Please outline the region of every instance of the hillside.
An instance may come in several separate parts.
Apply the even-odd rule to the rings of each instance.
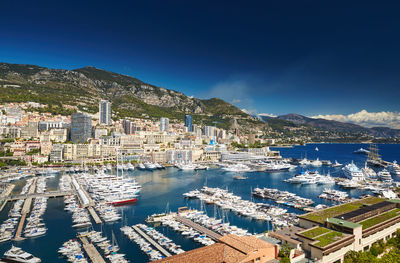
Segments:
[[[230,128],[233,118],[237,118],[239,123],[245,127],[252,127],[261,123],[234,106],[222,100],[215,98],[205,100],[189,97],[182,93],[150,84],[133,77],[103,70],[91,66],[73,70],[53,69],[32,65],[0,63],[0,103],[11,102],[25,102],[30,101],[50,105],[44,109],[39,110],[63,114],[71,114],[74,110],[79,110],[94,113],[98,111],[98,103],[100,99],[106,99],[112,102],[112,108],[115,119],[129,117],[153,118],[166,117],[183,120],[185,114],[192,114],[195,121],[200,124],[211,125],[214,120],[220,122],[219,127]]]
[[[354,134],[359,133],[371,135],[375,137],[382,137],[386,138],[391,137],[400,137],[400,130],[383,127],[366,128],[359,125],[349,123],[345,123],[332,120],[320,119],[316,119],[307,117],[297,114],[288,114],[286,115],[282,115],[277,117],[277,119],[291,122],[297,124],[306,125],[311,126],[318,129],[326,130],[335,132],[350,133]]]

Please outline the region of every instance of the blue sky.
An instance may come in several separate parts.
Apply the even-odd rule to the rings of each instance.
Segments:
[[[90,65],[100,68],[137,77],[147,82],[201,98],[220,97],[242,108],[259,113],[285,114],[293,112],[309,116],[339,114],[346,115],[364,110],[371,112],[398,112],[400,89],[400,19],[398,2],[354,1],[115,1],[15,1],[5,0],[1,3],[0,30],[0,61],[4,62],[34,64],[56,68],[72,69]]]

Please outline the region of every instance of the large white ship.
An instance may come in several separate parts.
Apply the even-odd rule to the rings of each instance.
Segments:
[[[364,179],[364,175],[360,169],[353,163],[355,162],[350,162],[352,163],[348,164],[344,167],[342,169],[344,173],[345,177],[349,178],[347,179],[356,180],[354,181],[362,180]]]

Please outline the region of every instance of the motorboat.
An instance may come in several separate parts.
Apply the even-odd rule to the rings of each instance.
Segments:
[[[42,260],[36,257],[35,257],[31,254],[22,250],[22,249],[18,247],[12,246],[10,250],[6,251],[2,259],[3,260],[6,262],[12,262],[31,263],[40,263],[41,261]]]

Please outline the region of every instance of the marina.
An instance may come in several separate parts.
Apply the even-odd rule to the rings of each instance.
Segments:
[[[250,192],[257,188],[276,189],[289,192],[314,201],[314,206],[324,205],[329,206],[337,204],[336,200],[325,199],[317,197],[323,193],[325,188],[346,192],[350,198],[357,198],[366,194],[374,195],[375,189],[387,189],[384,182],[370,180],[364,181],[356,188],[343,188],[338,184],[326,185],[307,185],[284,183],[283,181],[301,173],[301,168],[280,173],[268,173],[255,171],[250,173],[241,173],[247,180],[234,180],[235,175],[213,166],[209,170],[189,171],[181,171],[173,167],[151,171],[136,169],[132,171],[124,171],[124,177],[133,178],[142,186],[140,194],[137,198],[137,202],[126,206],[111,206],[118,212],[120,219],[116,221],[106,222],[102,220],[102,224],[96,224],[87,208],[85,208],[94,229],[99,232],[103,229],[103,236],[111,240],[113,230],[121,252],[126,255],[126,259],[135,262],[148,262],[149,256],[139,248],[141,247],[133,245],[120,228],[129,225],[143,224],[147,216],[166,211],[167,201],[172,211],[184,206],[198,210],[196,216],[192,215],[188,219],[205,228],[210,229],[205,223],[210,221],[210,226],[216,226],[211,230],[221,235],[216,225],[230,224],[231,229],[221,227],[221,231],[233,231],[237,228],[248,229],[248,233],[261,233],[274,227],[279,227],[279,221],[273,223],[267,220],[258,220],[250,216],[245,216],[236,211],[212,203],[196,198],[182,198],[182,194],[198,189],[202,189],[206,184],[208,188],[218,188],[225,191],[228,186],[228,192],[240,197],[244,201],[255,203]],[[72,216],[65,216],[68,211],[64,208],[75,209],[81,206],[78,193],[70,195],[66,193],[76,193],[72,180],[62,179],[64,175],[69,176],[79,176],[79,172],[67,173],[61,172],[53,177],[46,178],[47,186],[46,192],[63,192],[67,195],[47,199],[47,210],[42,216],[48,230],[45,234],[36,238],[19,241],[18,245],[23,249],[41,258],[49,259],[53,262],[65,262],[65,258],[58,258],[58,248],[67,240],[76,236],[77,232],[87,228],[73,228]],[[353,162],[359,167],[365,167],[366,156],[353,154],[352,152],[362,146],[356,145],[343,145],[318,145],[319,151],[315,153],[315,146],[298,147],[279,149],[283,156],[298,158],[309,148],[308,157],[311,159],[330,160],[345,164]],[[176,230],[166,224],[162,223],[154,228],[186,251],[205,245],[201,242],[210,237],[194,229],[193,238],[184,231]],[[267,211],[273,207],[287,210],[280,220],[284,226],[287,218],[294,214],[300,215],[304,212],[294,207],[280,204],[271,199],[259,199],[257,211]],[[22,210],[25,199],[19,200],[13,199],[6,204],[0,214],[0,220],[4,221],[11,219],[6,223],[11,227],[17,223],[12,233],[14,238],[19,221],[22,217],[10,217],[8,214],[16,204]],[[31,185],[26,188],[26,192],[21,192],[26,184],[42,176],[32,177],[23,177],[19,180],[12,181],[15,187],[9,196],[26,196]],[[340,167],[324,166],[312,168],[323,174],[329,174],[338,182],[344,181],[345,177]],[[380,145],[381,154],[385,159],[392,160],[400,159],[396,155],[395,145]],[[174,219],[171,225],[176,226],[189,232],[190,228]],[[3,254],[10,246],[11,240],[1,243],[0,248]],[[45,248],[39,249],[31,244],[48,244]],[[62,226],[66,234],[59,236],[57,229]],[[31,195],[33,204],[35,197],[43,197],[35,192]],[[393,185],[400,179],[392,174]],[[64,199],[71,200],[75,198],[74,202],[64,204]],[[95,203],[93,208],[101,219]],[[105,173],[116,174],[115,169]],[[378,172],[382,169],[373,167],[374,171]],[[386,149],[393,149],[390,156]],[[157,250],[153,246],[152,253]],[[86,190],[85,185],[80,186]],[[160,254],[158,258],[164,256]],[[103,257],[107,263],[107,258]]]

